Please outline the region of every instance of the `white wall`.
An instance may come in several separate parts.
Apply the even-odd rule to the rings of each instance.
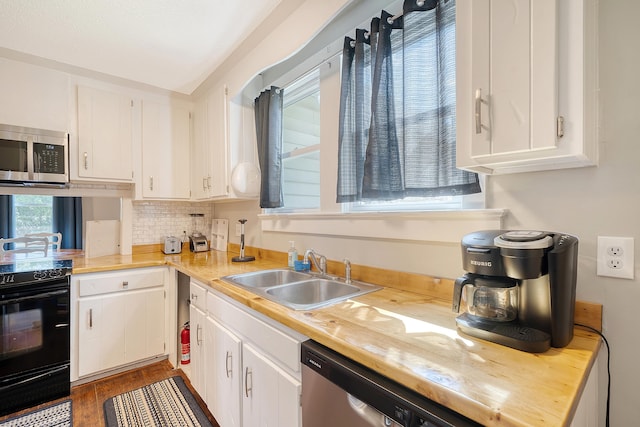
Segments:
[[[613,279],[596,276],[596,236],[606,235],[634,237],[640,245],[640,201],[636,195],[640,186],[640,142],[640,108],[637,103],[640,98],[640,51],[636,46],[640,36],[637,19],[640,15],[640,3],[626,0],[609,0],[600,3],[599,15],[600,111],[602,124],[599,167],[488,177],[487,182],[487,208],[508,208],[504,228],[531,228],[566,232],[580,237],[577,298],[581,300],[603,303],[604,309],[604,332],[613,350],[611,366],[612,375],[611,426],[637,425],[640,418],[637,392],[640,376],[636,361],[640,352],[640,334],[635,326],[636,301],[640,299],[640,279],[637,267],[634,280]],[[295,240],[299,252],[312,246],[331,259],[339,260],[346,256],[357,264],[391,266],[401,270],[453,278],[462,273],[459,245],[369,239],[321,237],[310,234],[262,233],[257,216],[260,212],[257,203],[244,202],[235,204],[216,204],[216,217],[230,218],[230,225],[242,216],[249,219],[246,229],[248,245],[286,251],[289,240]],[[599,379],[601,398],[606,394],[606,364],[602,362]],[[230,242],[238,242],[238,238],[231,233]]]
[[[623,0],[600,1],[599,18],[599,45],[601,134],[600,165],[596,168],[493,177],[489,181],[490,206],[508,207],[507,227],[545,228],[565,231],[580,237],[579,253],[578,299],[601,302],[604,307],[604,332],[612,347],[612,426],[626,426],[637,425],[640,418],[637,389],[640,379],[640,371],[636,367],[640,346],[639,333],[635,327],[636,302],[640,296],[640,279],[636,261],[635,280],[613,279],[596,276],[596,236],[608,235],[633,237],[640,245],[640,201],[637,196],[640,185],[640,147],[638,140],[640,133],[640,111],[637,101],[640,97],[640,52],[637,47],[640,31],[637,20],[640,15],[640,3]],[[605,393],[606,375],[601,371],[601,392]]]

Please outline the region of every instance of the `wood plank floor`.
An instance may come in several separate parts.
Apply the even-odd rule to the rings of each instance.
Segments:
[[[164,360],[144,367],[135,369],[89,383],[73,387],[71,391],[73,422],[74,427],[105,427],[103,407],[104,401],[113,396],[177,375],[181,376],[214,426],[219,427],[213,416],[209,412],[201,398],[195,391],[183,371],[179,369],[174,369],[168,361]],[[5,416],[0,417],[0,421],[35,409],[31,408],[26,410]],[[64,398],[38,406],[44,407],[56,402],[68,399]]]

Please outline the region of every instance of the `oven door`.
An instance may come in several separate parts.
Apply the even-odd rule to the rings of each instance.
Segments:
[[[29,372],[68,363],[70,358],[70,314],[69,277],[60,279],[41,281],[9,287],[5,286],[0,289],[0,384],[12,383],[14,377],[22,377]]]

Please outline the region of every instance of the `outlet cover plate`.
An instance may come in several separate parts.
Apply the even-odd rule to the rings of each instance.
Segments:
[[[634,261],[634,238],[626,237],[598,236],[597,241],[597,275],[611,277],[629,279],[634,279],[634,272],[635,268]]]

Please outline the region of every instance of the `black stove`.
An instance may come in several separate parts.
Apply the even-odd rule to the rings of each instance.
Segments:
[[[19,259],[7,264],[0,264],[0,416],[70,394],[70,276],[72,268],[72,260],[57,260],[45,258],[37,259]]]

